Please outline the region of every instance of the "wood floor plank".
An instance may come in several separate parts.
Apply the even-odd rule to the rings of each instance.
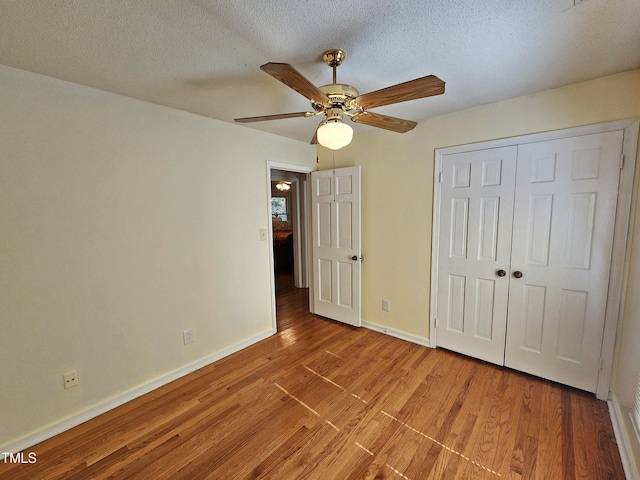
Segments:
[[[566,440],[563,434],[562,427],[562,398],[560,394],[561,389],[549,383],[542,385],[542,395],[540,421],[538,437],[538,443],[536,469],[535,476],[536,480],[542,480],[551,478],[555,475],[562,479],[563,458],[562,445]]]
[[[540,407],[541,403],[539,399],[541,395],[541,389],[537,388],[538,382],[533,382],[529,379],[525,379],[522,393],[520,397],[521,405],[519,417],[517,421],[516,433],[511,455],[510,470],[513,474],[513,478],[534,478],[537,455],[537,443],[540,421]]]
[[[308,290],[295,289],[291,281],[279,277],[277,306],[279,333],[27,450],[38,454],[36,464],[0,463],[0,479],[198,479],[316,479],[493,480],[620,479],[625,478],[605,403],[586,393],[440,349],[433,350],[365,329],[343,325],[308,313]]]

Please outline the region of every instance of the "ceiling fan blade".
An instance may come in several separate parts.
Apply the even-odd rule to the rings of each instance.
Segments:
[[[358,112],[351,117],[352,121],[359,123],[392,131],[399,133],[404,133],[413,129],[417,124],[417,122],[397,118],[366,111],[364,112]]]
[[[372,108],[417,99],[423,98],[444,93],[445,89],[445,82],[433,75],[424,77],[392,86],[362,95],[356,98],[356,102],[364,109]]]
[[[282,63],[268,63],[260,67],[262,70],[304,96],[308,99],[317,103],[322,103],[329,102],[329,98],[319,89],[315,86],[301,74],[290,65]]]
[[[310,143],[310,144],[315,145],[319,144],[318,143],[317,134],[317,128],[312,139]]]
[[[246,123],[262,121],[283,119],[301,117],[307,117],[314,116],[323,112],[297,112],[293,113],[277,114],[271,115],[250,117],[238,118],[233,121],[240,123]]]

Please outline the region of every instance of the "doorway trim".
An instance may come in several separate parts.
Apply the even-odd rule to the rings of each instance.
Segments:
[[[621,160],[621,170],[613,242],[613,247],[601,355],[602,362],[596,390],[596,397],[603,400],[608,398],[614,356],[616,335],[626,286],[626,278],[629,262],[627,246],[631,229],[632,198],[634,198],[634,182],[640,120],[635,118],[617,121],[494,140],[438,149],[435,153],[434,178],[434,192],[432,230],[430,333],[430,345],[436,349],[437,284],[439,260],[440,212],[441,186],[440,182],[444,156],[449,154],[546,141],[577,136],[616,131],[623,131],[624,136]]]
[[[272,179],[271,172],[272,169],[295,173],[304,174],[308,176],[315,168],[300,165],[283,163],[266,160],[266,167],[267,189],[267,213],[268,223],[269,259],[270,282],[272,317],[272,330],[274,334],[277,333],[276,302],[275,263],[273,248],[273,228],[271,218],[271,199],[272,201],[271,188]],[[304,210],[305,222],[297,222],[297,229],[304,230],[308,233],[308,218],[309,213],[306,208],[307,202],[302,200],[308,198],[308,192],[302,188],[298,188],[298,198],[300,201],[298,207],[299,214]],[[308,266],[309,246],[308,234],[303,237],[306,244],[304,250],[307,256],[303,260]],[[308,278],[309,269],[305,269]]]

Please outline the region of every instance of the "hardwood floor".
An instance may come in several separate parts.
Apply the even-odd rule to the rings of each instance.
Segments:
[[[277,328],[279,332],[295,326],[300,326],[313,321],[318,317],[309,314],[309,289],[303,288],[296,288],[294,284],[294,278],[292,273],[281,273],[276,275],[276,310]]]
[[[114,478],[175,479],[385,479],[412,480],[435,479],[590,479],[624,479],[623,471],[605,403],[586,393],[438,349],[433,350],[362,328],[358,329],[310,315],[304,307],[307,291],[296,291],[284,286],[277,304],[280,333],[27,450],[37,454],[36,464],[0,464],[0,479],[91,479]]]

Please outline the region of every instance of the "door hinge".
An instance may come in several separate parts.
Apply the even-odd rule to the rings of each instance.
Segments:
[[[438,177],[438,183],[442,183],[442,172],[439,172]]]
[[[604,362],[602,358],[600,358],[599,361],[599,366],[598,370],[601,371],[603,370],[604,366]]]
[[[623,153],[620,157],[620,169],[623,169],[624,167],[625,160],[625,156]]]
[[[434,325],[437,330],[438,324],[438,320],[436,317],[434,320]]]

